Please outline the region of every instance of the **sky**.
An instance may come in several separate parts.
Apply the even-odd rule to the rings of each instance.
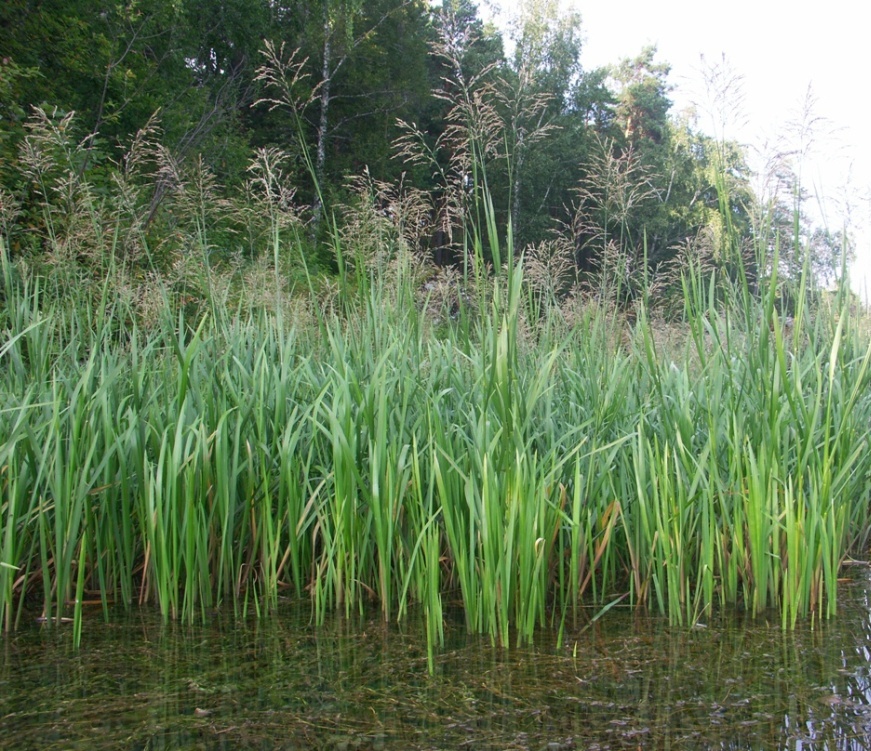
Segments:
[[[854,0],[830,0],[802,5],[784,0],[733,0],[717,3],[702,3],[694,0],[562,0],[562,8],[580,11],[584,39],[581,62],[585,70],[617,62],[622,58],[635,56],[647,44],[657,44],[658,60],[671,64],[675,110],[704,99],[704,65],[725,61],[730,71],[741,78],[742,115],[734,117],[725,135],[747,145],[758,163],[784,140],[795,142],[793,122],[799,121],[806,102],[811,100],[816,136],[808,156],[802,163],[803,185],[814,195],[812,208],[831,231],[842,229],[847,213],[857,245],[852,284],[867,300],[871,285],[871,97],[868,79],[871,70],[870,11]],[[502,0],[498,9],[502,18],[515,14],[520,3]],[[703,112],[697,126],[707,130]]]

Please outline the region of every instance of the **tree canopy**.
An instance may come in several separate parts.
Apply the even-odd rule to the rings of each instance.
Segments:
[[[35,187],[32,155],[35,133],[63,134],[76,160],[72,172],[106,188],[123,173],[131,145],[154,142],[151,173],[163,175],[149,197],[146,229],[174,227],[179,218],[161,207],[170,190],[168,171],[200,170],[227,192],[245,193],[266,154],[279,154],[300,213],[310,222],[312,243],[323,240],[320,217],[354,195],[353,177],[413,188],[431,196],[430,232],[420,243],[446,262],[451,224],[469,201],[469,181],[485,179],[500,221],[509,226],[517,251],[568,236],[576,274],[598,274],[619,260],[620,275],[645,275],[678,262],[682,246],[696,237],[716,237],[724,200],[739,231],[751,234],[754,198],[744,155],[735,143],[718,143],[698,130],[691,119],[673,114],[668,66],[651,46],[607,68],[586,71],[582,65],[583,17],[560,12],[556,0],[523,0],[507,41],[499,30],[483,21],[473,0],[447,0],[435,7],[425,0],[122,0],[7,0],[0,9],[0,183],[4,204],[27,217],[22,226],[35,228],[49,221],[33,207],[46,192]],[[277,72],[264,73],[264,50],[281,48],[295,60],[293,88],[277,93]],[[821,250],[820,269],[831,275],[835,237],[809,227],[805,232]],[[788,229],[790,205],[780,202],[768,225]]]

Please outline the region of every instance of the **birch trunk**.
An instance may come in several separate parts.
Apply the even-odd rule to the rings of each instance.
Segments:
[[[315,169],[315,196],[313,205],[312,238],[317,238],[323,211],[323,205],[321,191],[324,181],[324,177],[326,153],[326,142],[328,134],[328,117],[330,101],[332,50],[331,40],[332,30],[327,11],[325,9],[322,78],[320,90],[320,114],[317,132],[317,139]]]
[[[512,194],[511,221],[512,222],[511,231],[512,253],[516,250],[517,230],[521,205],[520,193],[521,187],[521,178],[525,152],[525,129],[521,127],[518,132],[515,153],[514,173],[513,177]]]

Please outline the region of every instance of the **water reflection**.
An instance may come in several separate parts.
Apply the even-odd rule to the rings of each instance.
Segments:
[[[841,594],[841,615],[832,623],[800,625],[795,633],[782,633],[778,622],[728,616],[696,629],[670,628],[662,620],[614,610],[586,630],[570,633],[559,649],[552,634],[543,634],[533,648],[497,650],[486,639],[466,637],[459,622],[448,623],[446,650],[437,657],[435,675],[429,676],[421,629],[386,627],[375,618],[336,619],[317,631],[310,626],[307,611],[288,610],[265,622],[239,622],[226,615],[215,615],[207,627],[162,626],[151,611],[86,623],[83,649],[75,653],[70,631],[32,627],[0,641],[0,748],[37,749],[332,749],[338,751],[436,749],[763,749],[871,751],[871,607],[868,569],[856,567]]]

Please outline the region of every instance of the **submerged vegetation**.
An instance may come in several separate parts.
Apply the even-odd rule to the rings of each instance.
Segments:
[[[567,626],[561,648],[552,632],[539,632],[531,645],[509,649],[489,646],[487,638],[467,634],[455,611],[446,613],[445,645],[426,674],[426,651],[415,615],[402,625],[380,623],[376,615],[328,618],[321,626],[310,624],[306,607],[280,607],[276,618],[239,620],[230,612],[216,613],[204,624],[162,624],[153,610],[112,614],[111,625],[88,624],[87,645],[77,651],[62,629],[27,629],[6,637],[0,656],[0,704],[4,725],[0,749],[26,750],[60,746],[71,751],[136,747],[167,751],[188,748],[258,750],[275,745],[329,751],[339,748],[414,751],[437,748],[558,749],[718,748],[727,751],[754,749],[863,750],[866,746],[871,667],[866,649],[871,633],[867,615],[868,567],[853,566],[848,573],[854,583],[842,586],[838,619],[785,633],[774,623],[730,611],[706,622],[707,629],[675,629],[658,617],[615,608],[581,633]]]
[[[677,624],[693,624],[721,606],[777,612],[783,626],[836,613],[840,565],[870,536],[871,347],[866,323],[848,290],[844,259],[835,292],[820,287],[819,255],[803,239],[798,211],[791,242],[770,212],[752,208],[726,144],[709,144],[703,220],[677,247],[633,225],[632,208],[655,191],[634,143],[600,139],[563,230],[516,251],[518,203],[497,199],[520,188],[519,167],[545,133],[521,124],[544,113],[547,97],[508,96],[481,71],[466,78],[456,37],[445,35],[435,52],[450,71],[437,94],[446,107],[443,133],[433,145],[418,125],[406,124],[396,146],[409,168],[430,171],[436,187],[381,182],[366,173],[351,181],[341,204],[321,193],[322,154],[308,148],[298,91],[306,63],[269,44],[255,78],[265,89],[257,104],[292,115],[298,153],[317,194],[309,211],[296,201],[286,154],[270,146],[253,154],[244,184],[229,198],[203,161],[183,165],[162,143],[158,124],[150,120],[101,184],[86,167],[92,143],[71,139],[73,116],[37,110],[27,127],[18,166],[32,193],[25,204],[2,192],[0,357],[0,620],[11,630],[35,600],[48,621],[70,616],[79,640],[84,603],[156,604],[166,618],[195,621],[217,606],[268,614],[286,597],[311,599],[315,620],[375,606],[388,621],[422,610],[430,658],[442,639],[443,609],[460,603],[468,629],[501,644],[529,641],[536,628],[562,629],[620,603],[661,613]]]

